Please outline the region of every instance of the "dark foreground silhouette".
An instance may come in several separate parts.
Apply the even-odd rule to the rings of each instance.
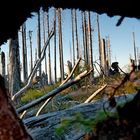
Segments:
[[[7,93],[5,86],[4,79],[0,74],[0,140],[32,140],[31,136],[28,133],[23,123],[22,124],[22,120],[19,118],[13,105],[9,95],[8,96],[8,91]]]

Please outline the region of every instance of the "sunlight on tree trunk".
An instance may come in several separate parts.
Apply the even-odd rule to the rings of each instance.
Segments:
[[[63,50],[62,37],[62,33],[61,20],[61,10],[59,7],[58,12],[58,26],[59,40],[59,51],[60,65],[60,69],[61,81],[65,80],[64,79],[64,68],[63,55]]]
[[[14,39],[10,39],[9,42],[9,49],[10,47],[9,56],[9,65],[8,63],[9,67],[8,65],[9,79],[9,89],[12,97],[17,91],[19,91],[21,87],[20,83],[21,85],[20,69],[20,61],[19,50],[18,35],[19,34],[17,34]]]

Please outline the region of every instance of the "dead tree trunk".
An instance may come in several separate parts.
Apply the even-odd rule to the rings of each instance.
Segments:
[[[26,23],[24,23],[21,28],[22,28],[22,32],[21,30],[22,34],[22,58],[23,72],[23,81],[26,82],[28,77],[28,70],[27,65],[28,67],[27,62],[27,52],[26,39]]]
[[[137,66],[137,55],[135,42],[135,33],[133,31],[133,39],[134,51],[135,64],[135,66]]]
[[[0,73],[4,78],[5,76],[5,54],[2,50],[1,52],[1,47],[0,49]]]
[[[5,86],[4,79],[0,74],[0,108],[1,106],[0,113],[0,140],[32,140],[31,136],[28,133],[22,121],[18,116],[16,112],[14,106],[13,108],[12,101],[11,102],[10,97],[7,92]]]
[[[83,17],[84,23],[83,27],[84,29],[84,39],[85,43],[84,41],[85,45],[83,46],[85,46],[84,50],[86,51],[84,51],[85,55],[85,61],[87,66],[89,61],[88,56],[88,47],[87,34],[87,25],[86,12],[82,13],[84,14],[84,19]]]
[[[74,38],[74,19],[72,18],[74,18],[73,14],[73,10],[71,8],[71,17],[72,31],[72,41],[73,55],[73,67],[75,64],[75,51]]]
[[[31,64],[30,69],[31,73],[33,68],[33,64],[32,51],[32,31],[30,29],[29,33],[29,37],[30,45],[30,66]]]
[[[84,27],[84,19],[83,12],[81,12],[82,24],[82,31],[83,43],[83,50],[84,60],[86,59],[85,56],[86,58],[85,53],[85,40]]]
[[[40,11],[38,11],[38,28],[37,35],[37,39],[38,53],[38,58],[42,57],[41,56],[41,39],[40,26]],[[39,76],[41,76],[41,65],[40,63],[39,72]]]
[[[79,48],[78,37],[77,24],[77,19],[76,8],[74,11],[75,24],[75,28],[76,40],[76,48],[77,52],[76,50],[77,54],[77,59],[79,59]]]
[[[58,82],[57,81],[57,73],[56,66],[57,68],[56,63],[56,8],[54,8],[54,83]]]
[[[93,55],[92,42],[92,35],[91,22],[91,18],[90,11],[87,12],[88,16],[88,41],[89,53],[88,58],[89,56],[89,63],[90,69],[93,69]],[[91,72],[90,79],[92,85],[94,75],[94,71],[92,74]]]
[[[111,50],[110,39],[108,35],[106,38],[106,42],[105,40],[106,44],[106,51],[107,65],[107,71],[109,71],[109,69],[111,66]]]
[[[99,54],[100,66],[101,64],[101,44],[100,31],[99,19],[99,15],[97,13],[97,24],[98,36],[98,44],[99,50]]]
[[[106,58],[106,52],[105,39],[101,39],[101,51],[100,49],[101,53],[101,66],[103,71],[105,75],[107,75],[107,71]]]
[[[103,99],[95,101],[95,100],[91,103],[85,103],[78,105],[75,106],[68,109],[61,110],[56,112],[49,113],[45,113],[42,115],[37,116],[39,117],[31,117],[25,120],[24,121],[27,127],[30,128],[32,136],[36,139],[34,140],[82,140],[83,136],[87,133],[87,130],[89,130],[89,126],[91,126],[93,131],[95,125],[94,125],[98,120],[97,116],[98,116],[100,111],[104,109],[105,110],[107,110],[109,106],[109,103],[107,99]],[[115,97],[115,99],[117,102],[118,103],[126,103],[126,102],[131,100],[135,98],[135,94],[129,94],[126,96],[127,95]],[[56,135],[56,131],[59,127],[62,133],[63,131],[63,134],[61,135]],[[128,114],[129,112],[128,110],[125,115],[127,115],[127,117],[132,116],[134,117],[133,115]],[[138,112],[137,115],[135,115],[135,118],[139,119],[139,117]],[[136,113],[135,111],[139,112],[133,108],[135,113]],[[115,114],[115,107],[114,109],[113,108]],[[105,86],[101,88],[103,89]],[[129,103],[131,103],[131,102],[127,102]],[[90,125],[89,123],[90,121]]]
[[[59,51],[60,65],[60,69],[61,81],[65,80],[64,79],[64,68],[63,55],[63,51],[62,38],[62,33],[61,20],[61,10],[59,7],[58,12],[58,26],[59,40]]]
[[[92,49],[93,51],[92,46],[92,37],[91,24],[90,12],[88,10],[88,32],[89,46],[89,57],[90,69],[94,68],[93,67],[93,54],[91,53],[93,53]]]
[[[50,44],[49,42],[48,49],[48,84],[52,84],[51,71],[51,61],[50,48]],[[48,36],[49,34],[49,11],[47,14],[47,26]]]
[[[45,22],[46,20],[45,19],[46,15],[45,17],[45,12],[43,10],[43,36],[44,44],[45,46],[46,38],[46,31],[45,33],[46,29],[45,26],[46,28],[45,24],[46,26]],[[46,53],[45,56],[45,62],[44,60],[45,66],[45,72],[47,76],[47,62]]]
[[[20,86],[21,82],[20,73],[20,61],[19,50],[18,35],[19,34],[17,34],[14,39],[10,39],[9,42],[9,49],[10,47],[9,56],[9,66],[8,70],[9,74],[9,89],[11,93],[11,95],[13,95],[18,91],[19,91],[21,87]]]

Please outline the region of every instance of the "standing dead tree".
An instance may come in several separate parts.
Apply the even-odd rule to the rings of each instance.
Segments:
[[[12,98],[12,100],[14,100],[21,95],[30,87],[31,87],[33,78],[35,74],[37,71],[37,70],[45,56],[46,49],[50,41],[50,40],[54,34],[54,28],[51,29],[53,30],[51,30],[49,35],[48,38],[48,39],[45,44],[41,52],[41,57],[37,60],[35,65],[32,71],[32,73],[31,73],[27,83],[26,86],[25,86],[15,94]]]
[[[20,82],[21,84],[20,71],[20,60],[19,45],[18,36],[18,32],[15,37],[16,38],[11,38],[9,41],[9,58],[8,71],[8,75],[9,79],[8,84],[9,82],[9,89],[12,97],[17,91],[19,91],[21,87]]]

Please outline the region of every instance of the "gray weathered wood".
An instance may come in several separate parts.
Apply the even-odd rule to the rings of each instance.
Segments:
[[[89,71],[90,72],[85,71],[77,76],[76,78],[66,83],[60,87],[57,88],[48,93],[41,97],[23,106],[17,109],[17,112],[20,113],[27,109],[28,109],[42,102],[47,100],[49,98],[56,95],[56,94],[72,85],[78,82],[82,79],[86,77],[88,75],[93,71],[93,69]]]
[[[109,105],[107,99],[100,99],[102,100],[97,100],[91,103],[85,103],[78,105],[75,106],[71,108],[55,112],[45,114],[37,116],[38,117],[33,117],[23,120],[29,131],[35,140],[58,140],[77,140],[81,138],[87,132],[81,124],[80,129],[76,129],[76,127],[74,127],[74,123],[72,126],[68,126],[67,129],[67,131],[60,137],[57,136],[55,131],[56,129],[57,128],[61,126],[61,121],[64,119],[71,120],[75,119],[76,114],[79,113],[80,113],[83,118],[88,119],[92,118],[92,119],[96,118],[96,116],[97,112],[101,109],[103,109],[103,104],[105,104],[105,108],[107,109]],[[136,95],[134,94],[129,94],[125,96],[120,96],[116,97],[116,101],[119,103],[123,103],[132,99]],[[112,110],[115,111],[115,110],[116,109]]]

